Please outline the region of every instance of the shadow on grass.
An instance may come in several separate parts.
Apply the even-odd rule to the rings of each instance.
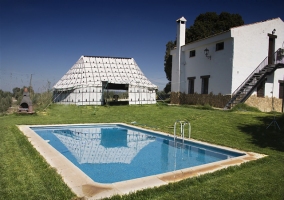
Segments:
[[[276,123],[273,121],[274,117],[274,115],[273,114],[263,117],[256,117],[256,119],[261,123],[253,124],[249,124],[238,126],[239,129],[244,132],[252,136],[251,141],[254,144],[260,147],[265,148],[267,147],[272,149],[275,150],[284,152],[284,114],[280,115],[279,114],[275,116]],[[278,129],[277,125],[278,124],[281,130]]]
[[[129,105],[129,101],[110,101],[106,103],[108,104],[106,105],[113,106],[128,105]]]

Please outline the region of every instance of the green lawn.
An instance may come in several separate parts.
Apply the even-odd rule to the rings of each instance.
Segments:
[[[199,140],[247,151],[251,151],[268,155],[268,157],[226,169],[213,173],[171,184],[157,188],[140,191],[133,194],[122,196],[115,196],[109,199],[238,199],[284,199],[284,115],[277,113],[276,118],[281,130],[276,129],[272,126],[267,129],[266,128],[273,118],[273,114],[269,113],[247,112],[233,112],[218,110],[210,110],[198,109],[191,107],[156,105],[102,107],[104,106],[74,106],[52,105],[44,112],[39,112],[33,115],[21,115],[13,114],[0,117],[0,199],[77,199],[58,175],[33,148],[24,135],[17,129],[16,124],[51,124],[113,122],[129,123],[136,121],[138,126],[173,134],[173,125],[176,120],[189,120],[192,126],[192,138]]]

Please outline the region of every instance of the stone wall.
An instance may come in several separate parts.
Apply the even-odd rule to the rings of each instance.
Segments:
[[[213,93],[207,94],[190,94],[171,92],[171,103],[174,104],[178,104],[199,105],[203,105],[208,104],[211,106],[219,108],[224,108],[231,98],[231,95],[220,95],[222,94],[215,95],[211,94]],[[268,112],[272,111],[272,98],[270,97],[258,97],[255,95],[253,95],[247,99],[245,103],[250,106],[256,107],[263,112]],[[273,100],[274,107],[274,111],[281,112],[282,112],[282,99],[279,99],[274,97]]]
[[[268,112],[272,111],[272,97],[258,97],[255,95],[253,95],[248,98],[245,103],[250,106],[256,107],[260,110],[264,112]],[[280,99],[273,97],[274,111],[281,112],[282,112],[282,99]]]
[[[200,94],[194,93],[196,94],[189,94],[181,93],[171,92],[171,103],[174,104],[180,104],[199,105],[203,105],[208,104],[211,106],[220,108],[224,108],[231,98],[231,95],[220,95],[222,94],[215,95],[211,93],[209,94]]]

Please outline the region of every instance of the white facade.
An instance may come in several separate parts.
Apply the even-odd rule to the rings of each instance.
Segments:
[[[194,93],[202,93],[202,78],[207,77],[209,81],[208,84],[208,93],[228,95],[232,94],[258,66],[268,55],[270,37],[275,37],[275,43],[273,47],[273,52],[280,48],[284,48],[284,22],[279,18],[233,28],[228,31],[200,40],[184,45],[178,46],[171,51],[172,59],[172,92],[176,92],[189,93],[189,79],[194,79]],[[267,78],[265,86],[265,96],[271,96],[272,88],[274,97],[279,97],[279,85],[278,81],[284,79],[284,68],[277,70]],[[183,44],[178,40],[184,40],[178,33],[177,44]],[[178,23],[177,28],[184,31],[183,25]],[[207,58],[204,51],[206,48],[210,51]],[[179,54],[179,47],[181,50],[181,54]],[[277,30],[272,34],[273,29]]]
[[[128,90],[129,104],[152,104],[156,103],[156,92],[157,86],[151,83],[144,75],[133,58],[104,57],[94,56],[81,56],[80,58],[73,66],[54,86],[54,102],[64,104],[89,105],[100,105],[104,104],[104,100],[103,93],[109,84],[118,85],[124,85],[126,90]]]

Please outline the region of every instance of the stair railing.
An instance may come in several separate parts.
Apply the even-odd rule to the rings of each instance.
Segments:
[[[232,97],[245,85],[250,78],[252,78],[255,73],[259,73],[268,63],[268,57],[266,57],[258,66],[245,80],[232,94]]]
[[[225,107],[226,107],[232,102],[236,99],[236,94],[240,89],[244,87],[244,86],[248,81],[250,79],[256,74],[254,73],[259,73],[264,67],[268,65],[268,57],[266,57],[258,66],[245,80],[232,94],[232,98],[231,99],[227,104]],[[284,64],[284,49],[279,48],[274,54],[273,59],[273,63],[271,64]]]
[[[255,73],[259,73],[264,67],[268,65],[268,57],[266,57],[258,66],[245,80],[232,94],[233,97],[246,83]],[[275,64],[284,63],[284,57],[283,52],[284,54],[284,49],[279,48],[274,54],[273,59],[273,64]]]

